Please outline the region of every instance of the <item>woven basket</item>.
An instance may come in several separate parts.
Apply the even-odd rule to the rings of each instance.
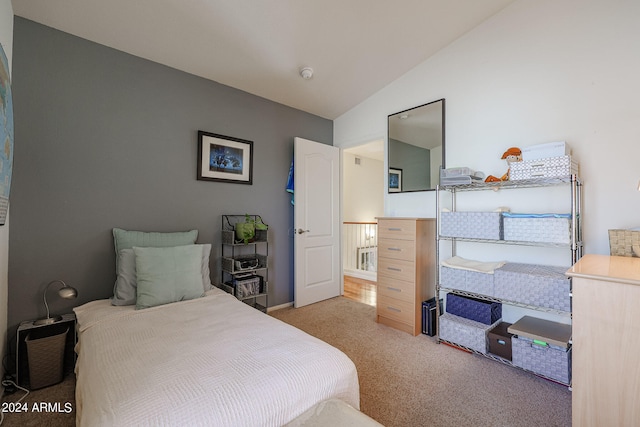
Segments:
[[[610,254],[613,256],[617,256],[636,257],[640,256],[640,230],[609,229]]]
[[[63,378],[64,355],[66,338],[69,328],[67,328],[62,333],[48,337],[36,338],[30,334],[26,336],[27,353],[29,366],[30,382],[31,389],[38,389],[61,382]]]

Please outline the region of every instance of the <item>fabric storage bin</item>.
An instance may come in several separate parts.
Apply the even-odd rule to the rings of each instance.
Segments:
[[[464,291],[481,295],[492,296],[494,293],[494,275],[492,274],[477,272],[455,268],[440,266],[440,283],[442,287]]]
[[[233,279],[232,284],[235,289],[235,293],[236,297],[240,298],[244,298],[256,295],[263,293],[263,278],[258,275],[251,275],[246,277],[237,277]]]
[[[610,255],[615,256],[638,257],[640,256],[640,230],[610,229],[608,231],[610,247]]]
[[[570,290],[570,280],[564,273],[567,268],[532,264],[508,263],[494,272],[494,296],[499,299],[567,312],[571,311]]]
[[[454,212],[441,212],[440,235],[448,237],[501,240],[503,235],[502,216],[500,212]]]
[[[502,304],[500,303],[462,296],[451,293],[446,294],[446,312],[485,324],[490,325],[501,319],[502,315]]]
[[[507,360],[512,361],[512,340],[513,334],[508,332],[508,328],[512,323],[501,322],[488,332],[488,352]]]
[[[440,269],[440,285],[446,288],[455,289],[466,290],[466,270],[441,266]]]
[[[571,241],[571,214],[519,214],[503,213],[504,241],[516,241],[539,242],[563,244],[569,244]]]
[[[509,175],[509,180],[513,181],[518,180],[523,180],[541,178],[563,178],[568,177],[573,174],[577,175],[579,170],[578,163],[570,156],[563,156],[551,157],[527,161],[515,162],[510,164]]]
[[[439,319],[439,337],[443,340],[471,349],[483,354],[487,353],[487,332],[495,325],[488,325],[448,313],[443,313]]]
[[[512,340],[512,363],[516,366],[565,384],[570,384],[571,376],[571,348],[565,348],[550,344],[542,345],[535,343],[533,339],[520,336],[514,336]]]
[[[465,287],[467,292],[475,293],[480,295],[484,295],[491,296],[494,294],[494,275],[492,274],[478,272],[472,271],[465,271]]]
[[[571,325],[538,318],[530,316],[525,316],[507,328],[508,332],[514,334],[512,341],[512,361],[514,365],[552,379],[569,385],[571,376],[571,348],[569,344],[572,334],[572,329]]]

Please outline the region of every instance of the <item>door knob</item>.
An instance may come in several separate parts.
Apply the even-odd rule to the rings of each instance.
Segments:
[[[306,232],[308,232],[311,230],[304,230],[300,228],[297,230],[297,234],[302,234]]]

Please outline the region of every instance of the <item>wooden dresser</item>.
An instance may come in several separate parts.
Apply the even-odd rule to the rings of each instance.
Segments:
[[[640,353],[640,258],[599,255],[584,255],[566,274],[572,278],[573,329],[572,334],[572,425],[577,426],[640,426],[640,406],[637,401],[640,394],[640,364],[638,360]]]
[[[378,219],[378,252],[376,321],[411,334],[415,336],[421,333],[422,309],[422,302],[435,296],[435,242],[436,219],[430,218],[397,218],[385,217]]]

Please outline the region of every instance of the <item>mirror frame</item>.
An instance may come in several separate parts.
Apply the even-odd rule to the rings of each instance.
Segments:
[[[441,143],[442,151],[442,156],[440,166],[440,168],[445,168],[445,121],[446,110],[445,105],[446,105],[445,98],[436,100],[395,113],[388,115],[387,120],[387,177],[386,181],[387,191],[389,194],[394,193],[392,194],[426,191],[435,191],[439,181],[439,173],[438,176],[438,183],[432,184],[432,188],[412,190],[392,189],[389,186],[389,169],[397,169],[396,165],[390,165],[390,135],[391,131],[390,120],[395,116],[405,113],[409,113],[417,109],[436,103],[441,102],[441,112],[442,116],[441,125],[442,133],[441,131],[442,139]]]

